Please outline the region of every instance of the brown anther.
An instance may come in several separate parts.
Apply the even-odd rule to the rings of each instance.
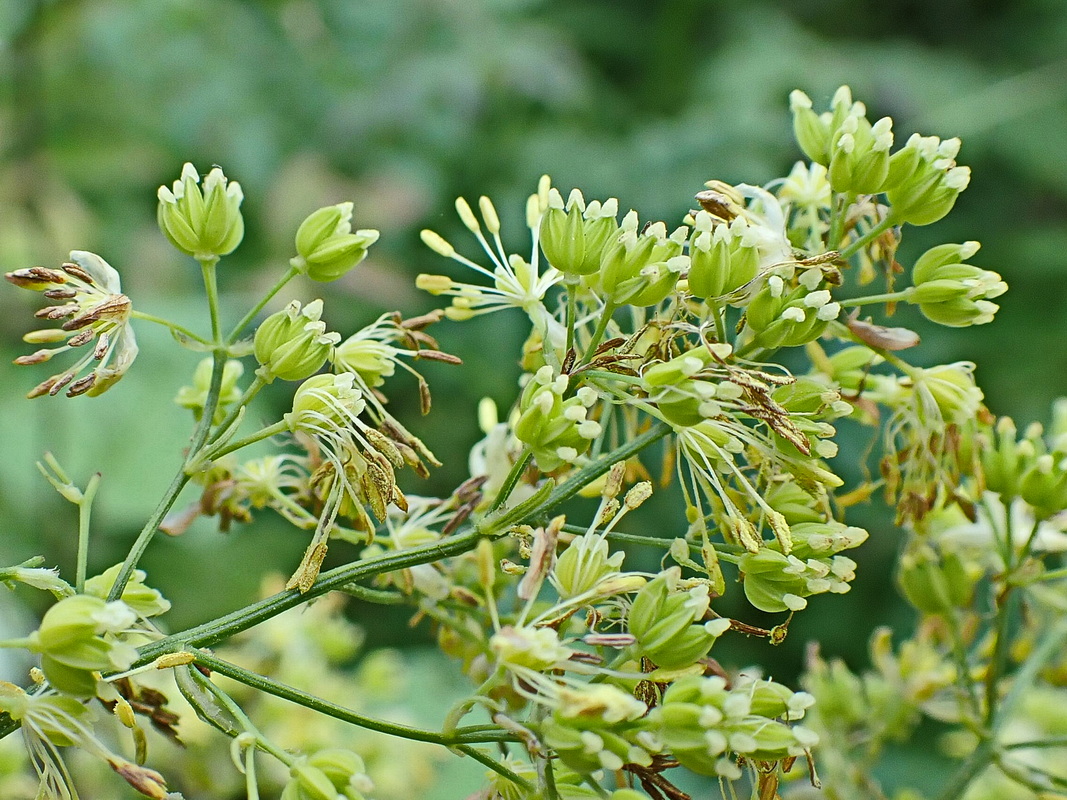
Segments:
[[[54,300],[71,299],[77,296],[78,292],[72,288],[57,288],[43,291],[43,296]]]
[[[737,216],[736,206],[730,198],[722,193],[711,189],[707,189],[696,193],[695,198],[703,210],[720,219],[729,222]]]
[[[86,328],[71,336],[67,341],[67,345],[71,347],[77,347],[82,346],[93,340],[97,332],[91,328]]]
[[[91,373],[73,382],[66,393],[67,397],[74,397],[83,394],[91,389],[95,385],[97,378],[96,373]]]
[[[62,375],[48,391],[51,396],[55,396],[64,388],[74,380],[75,374],[74,372],[67,372]]]
[[[444,311],[438,308],[433,311],[426,314],[399,321],[399,326],[410,331],[420,331],[430,325],[440,321],[444,316]]]
[[[77,316],[69,320],[61,326],[65,330],[77,330],[100,320],[110,318],[124,321],[128,316],[131,305],[129,298],[124,295],[119,294],[108,296],[103,300]]]
[[[420,403],[420,412],[425,416],[431,411],[432,399],[429,384],[419,375],[418,388]]]
[[[68,274],[77,278],[87,283],[87,284],[95,286],[95,282],[91,276],[81,268],[75,264],[69,262],[62,264],[62,270]]]
[[[97,344],[94,349],[93,356],[94,360],[101,360],[106,354],[110,345],[110,336],[106,332],[100,335]],[[93,329],[87,329],[83,332],[89,332]],[[77,334],[75,338],[83,334]]]
[[[46,362],[53,356],[54,351],[46,349],[35,351],[33,354],[21,356],[15,359],[13,363],[17,365],[32,365]]]
[[[462,360],[458,357],[454,355],[436,350],[420,350],[415,353],[415,359],[423,359],[437,361],[452,364],[463,364]]]
[[[53,320],[74,315],[80,307],[76,304],[66,304],[61,306],[48,306],[38,310],[34,315],[36,318]]]
[[[11,283],[22,288],[39,289],[50,284],[62,284],[66,282],[66,276],[57,271],[38,266],[6,273],[4,278]]]

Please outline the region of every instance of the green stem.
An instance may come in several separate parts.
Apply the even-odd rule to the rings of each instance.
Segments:
[[[78,594],[83,593],[86,579],[88,558],[88,547],[92,504],[101,479],[101,473],[96,473],[89,479],[82,497],[79,502],[79,524],[75,587]]]
[[[183,463],[155,509],[142,529],[123,562],[122,566],[108,597],[109,602],[119,599],[140,558],[158,529],[159,525],[171,508],[190,477],[186,470],[187,463]],[[225,351],[215,350],[213,370],[202,416],[194,432],[189,450],[191,454],[197,453],[203,445],[210,428],[210,423],[218,403],[226,357]]]
[[[828,248],[833,250],[837,249],[841,241],[845,215],[848,205],[847,197],[845,194],[835,193],[832,202],[832,208],[830,226],[827,243]]]
[[[976,748],[951,777],[936,800],[959,800],[968,786],[974,778],[988,766],[995,752],[995,747],[992,740],[984,740]]]
[[[1060,735],[1058,736],[1052,736],[1041,739],[1009,743],[1001,746],[1003,750],[1021,749],[1067,747],[1067,735]]]
[[[1035,648],[1014,676],[1011,687],[994,716],[991,725],[991,733],[996,734],[1005,723],[1009,720],[1022,697],[1029,689],[1041,670],[1049,660],[1059,653],[1067,636],[1067,619],[1060,617],[1044,631]]]
[[[161,325],[179,334],[184,337],[206,346],[210,346],[212,343],[181,325],[177,324],[165,319],[149,314],[135,310],[131,310],[130,314],[131,318],[137,319]]]
[[[605,306],[597,326],[587,347],[581,361],[578,366],[581,367],[588,363],[592,358],[603,337],[617,307],[615,304],[608,301]]]
[[[727,341],[723,309],[718,303],[708,299],[706,303],[713,317],[715,325],[717,340],[723,343]]]
[[[232,345],[244,329],[273,297],[294,277],[299,273],[299,269],[291,265],[288,271],[283,276],[267,293],[234,327],[226,339],[227,345]]]
[[[505,741],[517,741],[518,737],[501,728],[461,732],[457,731],[453,736],[365,716],[352,710],[250,671],[205,652],[197,650],[194,654],[197,663],[254,689],[289,701],[330,717],[374,731],[411,740],[427,742],[451,747],[461,745]]]
[[[574,346],[574,341],[576,318],[576,303],[575,290],[578,285],[567,285],[566,290],[567,294],[566,315],[566,321],[567,333],[565,353],[569,353]]]
[[[878,303],[885,303],[899,301],[905,301],[911,293],[910,288],[900,291],[843,300],[839,301],[842,307],[855,307]]]
[[[524,447],[522,452],[519,458],[512,467],[488,510],[490,513],[498,509],[508,498],[514,489],[533,455],[528,448]]]
[[[843,250],[839,253],[842,259],[847,259],[853,255],[866,245],[894,226],[896,222],[890,213],[886,218],[855,240]]]
[[[251,401],[267,383],[257,371],[254,380],[246,389],[240,398],[233,404],[233,408],[221,422],[215,428],[215,432],[208,440],[208,444],[214,443],[233,423],[243,408],[248,405]]]
[[[135,666],[146,664],[165,654],[193,647],[210,647],[281,613],[334,590],[340,590],[348,584],[364,581],[378,575],[459,555],[474,548],[484,534],[475,528],[429,544],[401,551],[392,551],[321,573],[308,591],[302,594],[295,590],[283,591],[223,616],[141,647]]]
[[[209,446],[201,453],[197,453],[188,466],[195,471],[203,462],[216,460],[225,455],[275,435],[290,430],[285,420],[281,420],[241,439],[229,442],[221,446]]]
[[[987,727],[991,726],[997,707],[999,684],[1008,660],[1010,637],[1009,624],[1015,608],[1013,586],[1007,585],[998,601],[996,616],[993,651],[985,678],[985,723]]]
[[[210,315],[212,342],[216,347],[222,346],[218,296],[216,266],[219,260],[217,256],[211,256],[204,259],[198,259],[201,266]]]

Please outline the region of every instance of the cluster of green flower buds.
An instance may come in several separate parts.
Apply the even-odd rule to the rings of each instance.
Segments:
[[[774,681],[743,679],[729,689],[726,680],[718,676],[706,677],[688,676],[675,681],[663,696],[662,703],[650,712],[648,719],[649,728],[668,751],[684,766],[697,773],[734,780],[741,777],[741,770],[731,754],[755,761],[772,762],[802,755],[818,743],[818,736],[808,728],[784,722],[801,719],[815,700],[808,692],[795,692]]]
[[[380,233],[373,229],[360,229],[353,233],[351,227],[353,205],[350,201],[317,209],[303,221],[296,234],[295,243],[298,255],[292,259],[291,265],[315,281],[328,282],[340,278],[366,258],[368,248],[378,240]]]
[[[724,343],[709,343],[687,351],[667,361],[650,364],[642,372],[642,386],[667,421],[676,426],[693,426],[722,413],[722,403],[736,401],[742,393],[738,384],[723,380],[712,380],[705,376],[705,371],[717,361],[723,361],[732,353],[732,346]]]
[[[651,739],[643,729],[647,706],[627,692],[609,684],[589,684],[581,688],[561,689],[558,704],[551,716],[542,723],[540,732],[546,744],[553,748],[566,766],[580,774],[588,774],[602,769],[617,770],[628,764],[651,765]]]
[[[313,375],[323,366],[331,354],[333,347],[340,342],[340,335],[334,332],[326,332],[326,325],[320,319],[323,306],[322,299],[317,299],[302,307],[299,301],[294,300],[286,308],[267,317],[256,330],[254,341],[254,353],[261,366],[258,374],[268,382],[277,378],[293,381],[303,380]]]
[[[862,103],[854,102],[848,86],[842,86],[835,93],[831,103],[831,110],[820,115],[813,110],[811,99],[802,91],[794,90],[790,96],[795,136],[801,148],[811,160],[826,167],[831,186],[835,192],[857,194],[873,194],[884,191],[890,169],[890,150],[893,144],[892,120],[886,116],[872,124],[866,117],[866,108]]]
[[[554,188],[548,192],[548,205],[541,219],[539,238],[541,248],[550,264],[569,277],[590,275],[599,271],[604,250],[619,236],[619,226],[617,222],[618,202],[614,197],[603,202],[592,200],[587,205],[579,189],[572,190],[565,205],[559,192]]]
[[[178,406],[192,410],[197,421],[201,418],[209,392],[214,362],[211,357],[201,360],[194,371],[191,386],[182,386],[173,400]],[[212,424],[218,424],[223,420],[230,406],[241,398],[242,392],[237,383],[245,370],[241,361],[229,358],[224,366],[219,392],[219,398]]]
[[[362,758],[352,751],[332,748],[318,751],[310,756],[298,759],[290,768],[290,776],[281,793],[281,800],[364,800],[374,786],[368,775]]]
[[[588,418],[588,411],[597,399],[597,392],[589,387],[581,387],[575,396],[564,399],[568,385],[568,375],[555,375],[551,367],[545,366],[532,376],[524,389],[519,402],[520,415],[514,426],[515,436],[527,446],[542,471],[550,472],[566,464],[572,464],[601,433],[600,423]]]
[[[855,576],[856,562],[845,556],[839,555],[803,558],[791,552],[788,556],[775,549],[762,548],[757,552],[743,554],[738,566],[742,573],[746,598],[755,607],[765,612],[798,611],[807,607],[806,597],[827,592],[842,594],[848,592]]]
[[[628,630],[636,639],[640,653],[662,668],[672,670],[688,667],[707,655],[714,643],[730,626],[730,620],[719,618],[703,622],[709,608],[710,600],[708,585],[702,581],[691,585],[681,580],[679,567],[672,567],[643,587],[634,598],[628,618]]]
[[[96,677],[93,672],[128,669],[136,658],[136,648],[121,640],[120,636],[128,632],[138,617],[136,613],[122,601],[107,602],[95,596],[80,594],[60,600],[46,612],[37,631],[29,637],[29,649],[41,654],[41,668],[50,684],[59,691],[81,697],[91,696],[96,693]]]
[[[599,272],[594,279],[604,298],[614,305],[628,304],[643,307],[657,304],[675,289],[680,278],[689,268],[689,257],[682,255],[690,231],[686,226],[680,226],[668,236],[666,226],[661,222],[652,223],[639,232],[637,213],[631,210],[624,218],[615,241],[603,250]]]
[[[918,226],[931,224],[941,219],[950,212],[959,194],[970,184],[970,169],[955,162],[961,143],[958,138],[942,140],[935,136],[922,137],[914,133],[903,148],[891,157],[889,175],[885,189],[887,198],[891,206],[890,215],[894,221]]]
[[[32,365],[46,362],[67,350],[84,348],[82,357],[72,367],[45,380],[27,394],[31,398],[47,394],[54,396],[66,387],[69,398],[84,394],[91,396],[99,395],[115,384],[127,371],[136,357],[138,349],[133,333],[128,324],[132,309],[130,300],[122,291],[119,273],[99,256],[88,251],[71,251],[69,261],[57,269],[34,267],[4,274],[5,279],[16,286],[40,292],[48,299],[63,303],[40,309],[35,316],[47,320],[64,320],[58,329],[41,329],[25,334],[24,341],[33,344],[60,344],[14,359],[17,365]],[[82,377],[76,377],[87,368],[91,371]]]
[[[689,247],[690,262],[687,280],[689,292],[696,297],[707,298],[718,298],[736,291],[750,282],[756,277],[759,265],[758,236],[755,228],[742,216],[735,216],[731,222],[716,220],[705,210],[699,210],[695,216]]]
[[[956,551],[943,546],[937,549],[931,545],[915,541],[901,557],[899,563],[898,582],[904,596],[913,606],[924,614],[937,615],[951,614],[956,609],[964,608],[970,603],[977,580],[981,577],[981,566],[974,564],[975,569]]]
[[[941,219],[950,211],[958,195],[967,187],[970,177],[969,168],[956,165],[955,159],[960,147],[959,139],[941,140],[937,137],[914,134],[902,148],[890,156],[893,143],[892,122],[887,116],[872,124],[867,120],[864,104],[853,101],[849,87],[841,86],[833,97],[830,111],[818,114],[813,110],[811,98],[799,90],[792,91],[790,98],[796,141],[811,160],[826,167],[829,181],[834,191],[853,195],[885,193],[890,204],[890,217],[898,224],[926,225]]]
[[[989,301],[1007,291],[1007,285],[998,273],[963,263],[979,250],[979,242],[970,241],[959,244],[943,244],[927,250],[916,262],[912,271],[913,287],[906,292],[906,300],[919,306],[921,312],[930,320],[946,326],[961,327],[991,322],[999,306]]]
[[[792,347],[802,345],[815,340],[825,331],[830,321],[835,320],[840,314],[841,306],[832,300],[830,289],[825,287],[823,272],[816,266],[799,273],[795,286],[791,286],[781,275],[772,273],[747,306],[745,320],[754,335],[752,341],[764,348]]]
[[[28,649],[41,654],[41,668],[50,684],[59,691],[80,697],[93,696],[96,692],[96,672],[127,669],[137,657],[136,647],[128,640],[138,619],[156,616],[168,610],[171,605],[157,591],[145,585],[145,573],[137,569],[124,589],[121,599],[109,602],[106,598],[122,565],[116,565],[101,575],[87,581],[84,593],[63,598],[46,612],[37,630],[28,637]]]
[[[183,166],[180,178],[169,188],[161,186],[158,191],[158,207],[157,216],[160,229],[175,248],[200,260],[211,260],[231,253],[243,239],[244,223],[240,210],[243,194],[240,185],[227,179],[220,168],[214,167],[205,178],[201,188],[199,174],[193,165],[187,162]]]
[[[1054,403],[1053,423],[1047,435],[1040,424],[1029,425],[1021,439],[1016,440],[1017,432],[1011,418],[1000,418],[994,431],[983,432],[984,446],[978,447],[986,488],[999,494],[1005,506],[1009,506],[1014,498],[1020,498],[1034,509],[1035,517],[1040,520],[1047,519],[1067,508],[1067,399],[1061,398]]]

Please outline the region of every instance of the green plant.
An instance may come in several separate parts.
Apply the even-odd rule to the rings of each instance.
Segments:
[[[44,475],[79,511],[79,558],[73,585],[33,561],[0,571],[0,579],[50,590],[57,599],[34,632],[2,644],[40,655],[28,688],[0,686],[3,734],[20,727],[45,797],[77,797],[59,747],[75,745],[102,760],[147,797],[175,797],[162,773],[147,767],[146,721],[172,736],[179,719],[157,677],[167,672],[191,712],[226,736],[247,797],[259,798],[261,782],[287,799],[375,796],[368,753],[309,734],[283,746],[256,721],[252,689],[368,731],[444,746],[487,766],[486,798],[686,798],[673,776],[683,769],[717,782],[724,796],[817,792],[832,798],[883,796],[871,772],[887,741],[909,737],[923,716],[947,723],[946,745],[962,762],[941,797],[1049,796],[1067,783],[1052,754],[1065,743],[1055,710],[1064,706],[1062,521],[1067,502],[1067,406],[1058,404],[1049,433],[1032,426],[1020,440],[1012,422],[989,414],[968,362],[918,368],[900,355],[919,344],[914,332],[859,318],[858,308],[911,304],[936,324],[963,327],[991,322],[1005,284],[998,274],[970,264],[977,242],[933,246],[907,271],[894,258],[904,225],[929,225],[948,214],[970,173],[955,162],[960,142],[915,135],[894,153],[891,120],[871,122],[844,86],[822,115],[800,91],[791,97],[797,141],[810,160],[765,187],[710,181],[678,228],[619,214],[618,202],[560,193],[545,176],[528,202],[529,258],[507,249],[493,202],[457,200],[458,215],[484,251],[487,268],[430,230],[421,237],[432,250],[481,276],[474,284],[444,274],[418,276],[419,288],[452,298],[445,310],[414,318],[388,314],[347,338],[326,329],[322,301],[294,302],[250,328],[278,290],[300,276],[330,282],[360,264],[379,233],[351,228],[352,204],[322,207],[300,225],[289,271],[226,333],[217,285],[218,264],[242,240],[241,190],[216,167],[204,178],[188,163],[174,186],[159,191],[159,224],[168,241],[201,264],[210,334],[140,312],[121,291],[118,273],[97,255],[75,250],[64,266],[16,270],[7,280],[56,301],[36,316],[64,323],[26,335],[30,343],[57,345],[18,359],[32,365],[81,347],[84,357],[34,388],[29,396],[102,394],[130,370],[137,354],[131,322],[164,324],[182,346],[210,354],[176,399],[196,420],[180,469],[121,564],[89,579],[86,566],[96,477],[80,490],[50,457]],[[310,624],[333,631],[341,646],[311,632],[306,660],[282,670],[280,649],[255,640],[280,623],[280,614],[332,592],[413,608],[478,687],[451,708],[440,731],[397,724],[321,698],[333,665],[356,647],[338,603],[319,603]],[[719,665],[731,636],[758,634],[777,644],[813,595],[848,592],[857,564],[846,554],[869,536],[841,519],[846,508],[882,488],[909,536],[898,566],[899,588],[921,618],[915,634],[894,648],[884,632],[872,641],[874,671],[858,675],[813,653],[800,691]],[[426,333],[432,324],[500,311],[525,314],[532,327],[521,354],[522,388],[503,422],[490,403],[479,409],[485,436],[471,454],[471,475],[446,498],[417,497],[400,489],[406,468],[424,478],[439,461],[385,405],[397,367],[415,375],[422,410],[430,412],[430,387],[407,361],[459,362]],[[270,510],[311,535],[307,550],[283,589],[222,617],[167,635],[155,620],[170,608],[137,565],[159,529],[178,534],[199,514],[246,524]],[[846,419],[880,429],[882,478],[849,487],[835,469],[837,422]],[[665,455],[664,482],[675,474],[682,493],[678,516],[653,533],[625,531],[624,519],[653,494],[645,453],[656,448]],[[251,402],[277,380],[295,383],[291,412],[242,436]],[[718,612],[719,597],[740,591],[755,609],[783,616],[766,630]],[[134,759],[119,756],[99,733],[101,706],[132,732]],[[624,569],[625,547],[655,548],[663,556],[659,572]],[[321,569],[331,539],[357,544],[358,555],[335,569]],[[191,513],[174,513],[174,503],[190,484],[202,492]],[[271,439],[284,451],[250,458],[244,448]],[[478,708],[491,722],[462,724]],[[253,644],[224,644],[248,630]],[[243,387],[244,359],[258,365]],[[781,783],[805,771],[808,785]]]

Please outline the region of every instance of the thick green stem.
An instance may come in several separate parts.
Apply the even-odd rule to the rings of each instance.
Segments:
[[[257,371],[253,381],[246,389],[240,398],[233,404],[233,408],[219,424],[212,435],[208,440],[209,444],[213,443],[233,424],[241,410],[248,405],[251,401],[267,383]]]
[[[184,463],[142,529],[126,557],[108,597],[111,601],[119,599],[137,564],[162,521],[171,508],[190,477],[186,471],[186,464]],[[207,437],[218,402],[226,359],[225,351],[216,350],[214,354],[213,372],[202,416],[194,432],[188,453],[194,454],[202,447]]]
[[[482,725],[472,732],[459,730],[450,735],[369,717],[347,708],[252,672],[203,651],[196,651],[194,655],[197,663],[252,688],[289,701],[331,717],[374,731],[412,740],[432,743],[451,747],[461,745],[506,741],[519,741],[516,735],[497,727],[486,731]]]

